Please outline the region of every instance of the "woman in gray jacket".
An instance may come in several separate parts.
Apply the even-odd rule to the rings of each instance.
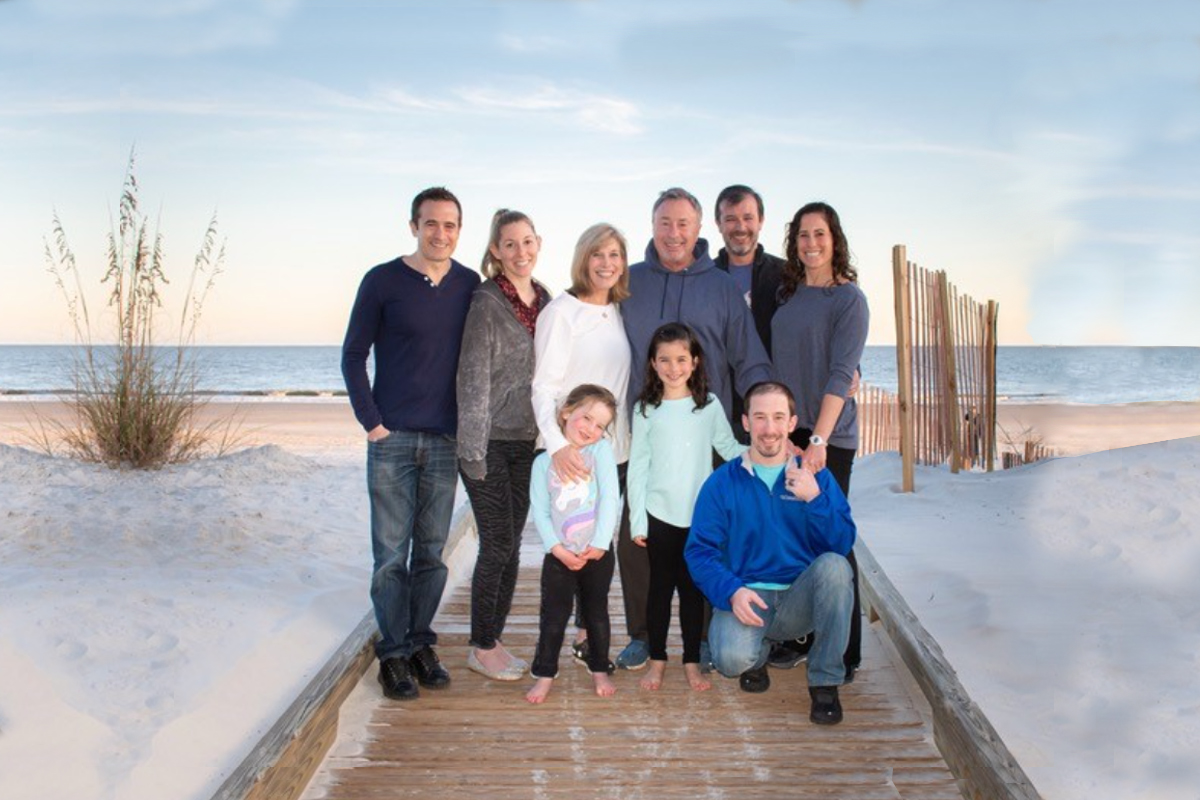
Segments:
[[[530,397],[534,363],[534,335],[539,312],[551,300],[548,290],[532,278],[541,243],[530,218],[521,212],[503,209],[495,213],[481,271],[487,279],[474,293],[466,322],[457,376],[458,426],[457,452],[462,476],[476,521],[480,547],[472,580],[469,668],[495,680],[519,680],[529,665],[508,652],[500,640],[511,605],[519,567],[520,542],[529,507],[529,482],[538,431]]]

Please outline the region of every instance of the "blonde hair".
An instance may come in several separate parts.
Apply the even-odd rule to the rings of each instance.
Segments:
[[[572,284],[568,292],[576,296],[587,295],[594,291],[588,268],[589,258],[607,242],[611,240],[616,242],[624,262],[624,267],[617,283],[609,291],[609,302],[618,303],[630,297],[628,248],[626,240],[620,231],[611,224],[602,222],[592,225],[582,233],[576,245],[571,267],[571,276]]]
[[[531,218],[523,212],[503,208],[496,211],[492,219],[488,243],[481,264],[481,272],[487,278],[495,278],[503,273],[501,262],[492,254],[492,247],[499,249],[500,233],[505,226],[520,222],[527,223],[536,236],[536,229]]]
[[[612,392],[601,386],[594,384],[580,384],[570,391],[559,407],[558,416],[558,423],[561,430],[566,420],[576,409],[594,402],[598,402],[608,407],[614,420],[617,414],[617,402]]]

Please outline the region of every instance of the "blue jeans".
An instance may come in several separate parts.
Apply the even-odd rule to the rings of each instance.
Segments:
[[[374,652],[381,661],[396,656],[408,657],[426,645],[436,645],[436,636],[431,627],[449,573],[441,557],[448,537],[457,480],[456,443],[452,437],[422,432],[394,431],[382,440],[368,443],[367,468],[374,567],[370,592],[380,633]]]
[[[853,599],[852,570],[846,558],[833,552],[820,555],[786,590],[756,590],[769,608],[753,608],[764,623],[763,627],[746,626],[729,611],[714,609],[709,630],[709,642],[715,668],[726,677],[735,677],[748,670],[761,667],[766,663],[771,641],[791,640],[815,631],[814,645],[808,656],[807,673],[809,686],[837,686],[845,682],[843,656],[849,637]]]

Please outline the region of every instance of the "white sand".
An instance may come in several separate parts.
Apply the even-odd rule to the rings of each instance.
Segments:
[[[879,454],[856,465],[852,501],[859,529],[876,558],[942,648],[968,692],[981,707],[1044,797],[1055,800],[1194,800],[1200,796],[1200,663],[1200,437],[1037,463],[1001,473],[951,475],[945,470],[918,469],[916,494],[898,495],[899,459],[895,454]]]
[[[252,407],[248,424],[259,440],[283,443],[222,459],[150,473],[120,473],[0,447],[0,798],[159,800],[206,800],[366,612],[370,557],[361,437],[345,405],[283,404]],[[919,469],[917,495],[897,495],[898,461],[890,454],[864,459],[855,469],[853,504],[863,536],[1043,794],[1053,800],[1200,798],[1200,681],[1196,680],[1200,622],[1200,438],[1053,461],[1004,473],[951,476],[942,470]],[[1133,433],[1115,424],[1107,436],[1157,435],[1193,410],[1171,406],[1156,416],[1148,405]],[[0,408],[0,441],[13,441],[14,410]],[[1052,415],[1080,424],[1067,408]]]
[[[115,472],[0,446],[0,588],[0,797],[45,800],[91,798],[208,798],[367,611],[370,558],[364,481],[360,464],[327,465],[268,446],[214,461],[148,473]]]

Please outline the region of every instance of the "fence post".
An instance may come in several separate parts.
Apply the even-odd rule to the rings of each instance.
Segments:
[[[912,360],[911,306],[906,251],[905,245],[894,245],[893,250],[894,298],[897,334],[896,343],[900,445],[902,464],[902,492],[911,492],[915,491],[914,478],[913,391]]]
[[[961,465],[961,421],[959,411],[957,383],[957,370],[952,310],[949,283],[945,272],[940,270],[937,274],[938,284],[942,358],[942,367],[944,375],[944,402],[943,411],[946,421],[946,430],[950,447],[950,473],[958,473]]]
[[[993,471],[996,452],[997,404],[997,342],[998,302],[989,299],[987,307],[985,325],[985,375],[987,414],[986,442],[985,446],[988,472]]]

